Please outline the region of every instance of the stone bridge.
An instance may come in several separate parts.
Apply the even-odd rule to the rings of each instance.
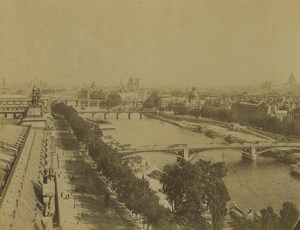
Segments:
[[[107,114],[114,114],[116,115],[116,119],[119,119],[119,114],[120,114],[124,113],[128,115],[128,119],[131,119],[131,114],[139,114],[141,120],[144,114],[157,114],[157,111],[155,110],[129,110],[111,111],[104,111],[106,110],[100,111],[96,111],[82,110],[78,110],[78,113],[81,114],[90,114],[92,115],[92,119],[96,114],[102,114],[104,115],[104,119],[107,119]]]
[[[161,152],[167,154],[176,155],[174,156],[180,157],[186,160],[192,160],[198,154],[202,152],[212,151],[217,150],[226,150],[237,151],[241,153],[245,157],[255,160],[258,155],[273,149],[284,148],[295,148],[300,150],[300,143],[262,143],[256,144],[249,143],[245,144],[210,144],[188,145],[182,145],[160,146],[153,146],[133,147],[129,149],[121,150],[117,151],[122,155],[122,158],[126,158],[130,156],[138,153],[151,152]]]
[[[106,99],[92,99],[88,98],[84,99],[76,98],[54,98],[50,100],[53,102],[59,103],[61,102],[71,106],[78,107],[100,107],[106,104]],[[124,105],[129,105],[129,104],[135,107],[141,106],[143,104],[143,100],[137,99],[128,99],[124,100],[123,98],[122,103]]]

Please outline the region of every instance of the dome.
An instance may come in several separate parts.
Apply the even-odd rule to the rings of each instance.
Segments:
[[[289,82],[288,80],[289,84],[293,84],[297,81],[296,80],[293,73],[292,72],[289,78]]]

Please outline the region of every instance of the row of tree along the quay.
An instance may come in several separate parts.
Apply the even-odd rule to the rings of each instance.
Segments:
[[[117,194],[119,200],[125,203],[127,208],[131,210],[134,214],[140,215],[146,224],[154,229],[176,229],[177,224],[171,211],[159,204],[159,199],[153,190],[149,186],[149,182],[143,179],[137,178],[129,167],[123,163],[120,155],[108,145],[101,140],[102,133],[98,126],[92,127],[79,116],[76,110],[62,103],[57,104],[52,104],[52,112],[63,116],[70,124],[78,141],[83,142],[88,148],[90,155],[96,163],[98,169],[111,183],[113,188]]]
[[[57,104],[52,104],[52,112],[61,115],[71,126],[78,140],[86,145],[89,151],[89,154],[97,164],[97,168],[110,182],[118,197],[121,202],[125,203],[127,208],[143,219],[144,223],[154,229],[210,229],[219,230],[223,229],[224,218],[228,214],[227,203],[231,199],[223,179],[226,175],[227,171],[223,162],[216,163],[200,160],[194,164],[182,160],[174,165],[167,165],[164,169],[160,181],[163,187],[162,189],[171,206],[171,210],[159,204],[159,199],[155,192],[150,188],[148,181],[143,178],[138,178],[127,164],[121,158],[117,151],[102,141],[101,137],[102,133],[98,126],[92,126],[79,116],[76,110],[62,103]],[[270,207],[261,211],[260,215],[253,219],[237,218],[232,220],[236,229],[255,229],[259,230],[270,229],[289,229],[297,219],[299,215],[298,211],[294,205],[286,202],[280,212],[280,216],[276,216]],[[288,226],[287,222],[292,223]]]

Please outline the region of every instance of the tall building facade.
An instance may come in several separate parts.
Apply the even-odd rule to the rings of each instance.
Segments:
[[[134,78],[136,79],[132,78],[129,78],[128,81],[127,86],[126,84],[127,88],[127,89],[132,90],[138,89],[139,87],[139,78]]]

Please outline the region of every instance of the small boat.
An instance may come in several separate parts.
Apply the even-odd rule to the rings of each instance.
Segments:
[[[232,219],[242,219],[251,220],[256,219],[256,218],[261,216],[260,213],[255,212],[250,209],[244,208],[241,207],[236,204],[229,208],[229,213]]]
[[[224,138],[224,139],[226,142],[231,144],[235,142],[235,138],[233,136],[229,135]]]
[[[192,129],[193,132],[203,133],[203,130],[201,126],[199,126],[197,127]]]
[[[294,173],[295,174],[300,175],[300,163],[296,163],[298,164],[291,164],[290,167],[290,173]]]
[[[211,131],[213,130],[209,130],[205,132],[205,135],[211,138],[214,138],[215,136],[215,132]]]

